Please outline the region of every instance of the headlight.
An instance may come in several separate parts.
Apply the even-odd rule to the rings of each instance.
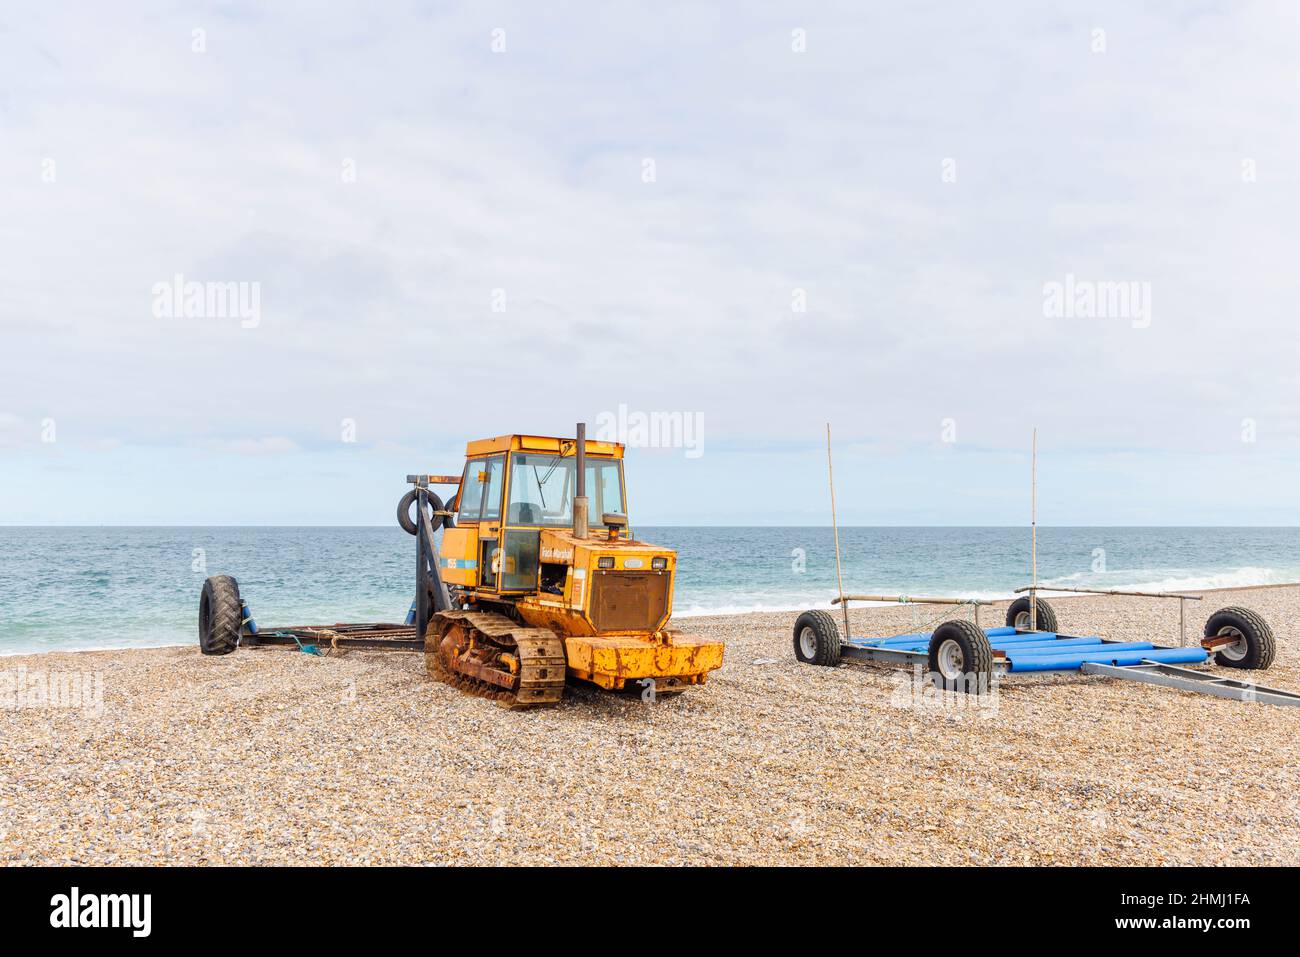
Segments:
[[[613,556],[598,557],[598,567],[601,569],[612,569],[615,565],[615,560]]]
[[[667,566],[667,557],[654,557],[651,564],[653,570],[664,570]]]

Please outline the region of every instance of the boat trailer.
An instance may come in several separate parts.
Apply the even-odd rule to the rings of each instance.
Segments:
[[[415,537],[416,553],[415,593],[404,623],[344,623],[271,627],[259,627],[233,576],[212,576],[204,584],[199,617],[200,648],[204,654],[222,654],[234,650],[230,640],[218,639],[216,626],[223,609],[238,609],[236,627],[232,629],[234,645],[249,647],[260,645],[296,646],[302,652],[317,655],[346,650],[424,652],[426,630],[433,613],[451,608],[451,598],[440,573],[433,533],[442,526],[454,526],[454,515],[429,487],[433,485],[458,485],[461,477],[422,474],[405,476],[412,488],[398,504],[399,525]]]
[[[844,585],[832,463],[831,428],[826,424],[827,462],[838,593],[831,603],[841,605],[844,632],[827,610],[804,611],[794,623],[793,646],[798,661],[821,666],[836,666],[845,658],[928,669],[937,688],[987,695],[1004,675],[1020,672],[1073,671],[1231,698],[1287,706],[1300,706],[1300,694],[1181,667],[1210,661],[1222,667],[1257,670],[1269,668],[1276,654],[1276,643],[1270,627],[1260,614],[1238,605],[1220,609],[1208,617],[1200,646],[1187,647],[1185,602],[1202,600],[1202,596],[1176,593],[1066,587],[1045,589],[1052,591],[1179,600],[1180,646],[1163,646],[1147,641],[1121,641],[1059,632],[1055,610],[1039,596],[1037,549],[1037,428],[1033,432],[1031,458],[1030,585],[1016,590],[1002,627],[980,628],[979,608],[993,603],[985,599],[891,595],[846,595]],[[943,621],[933,631],[876,638],[856,638],[851,635],[848,607],[849,601],[970,606],[973,621],[957,618]]]
[[[1285,706],[1300,706],[1300,694],[1184,667],[1211,661],[1223,667],[1263,670],[1272,664],[1276,645],[1271,629],[1261,616],[1249,609],[1231,605],[1209,616],[1200,645],[1165,646],[1149,641],[1124,641],[1058,631],[1055,611],[1044,599],[1021,597],[1012,602],[1003,627],[981,628],[978,624],[979,608],[993,602],[973,598],[845,595],[832,601],[843,605],[846,624],[849,600],[967,606],[974,610],[975,621],[951,618],[929,632],[870,638],[843,636],[832,614],[822,610],[803,612],[794,625],[794,651],[800,662],[833,667],[843,658],[928,669],[938,688],[985,695],[1007,674],[1056,671],[1076,672],[1150,684],[1233,699]],[[1201,601],[1201,596],[1133,591],[1069,589],[1100,594]],[[1046,624],[1046,630],[1036,630],[1029,619]]]

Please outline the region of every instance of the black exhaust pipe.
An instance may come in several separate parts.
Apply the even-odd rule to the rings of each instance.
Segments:
[[[589,527],[588,501],[585,488],[586,428],[585,423],[578,423],[576,427],[577,438],[576,447],[576,471],[575,496],[573,506],[573,533],[575,537],[583,539],[588,537]]]

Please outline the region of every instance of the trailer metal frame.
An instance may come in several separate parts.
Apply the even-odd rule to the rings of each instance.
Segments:
[[[385,623],[337,623],[332,625],[295,626],[259,629],[255,632],[245,630],[240,639],[241,646],[276,645],[326,645],[335,649],[423,651],[424,641],[417,638],[414,626]]]
[[[1138,665],[1117,666],[1093,662],[1084,662],[1080,669],[1082,673],[1147,683],[1175,689],[1202,693],[1247,702],[1253,701],[1281,706],[1300,707],[1300,693],[1268,687],[1249,682],[1173,665],[1148,661]]]
[[[430,518],[429,485],[434,484],[460,484],[460,476],[409,474],[405,479],[417,489],[415,594],[406,623],[337,623],[330,625],[305,625],[258,628],[246,605],[239,643],[243,646],[272,645],[295,645],[301,650],[325,644],[332,649],[424,652],[426,630],[434,613],[452,609],[452,599],[440,573],[437,550],[434,543],[435,529]],[[444,509],[435,513],[449,520],[453,513]]]

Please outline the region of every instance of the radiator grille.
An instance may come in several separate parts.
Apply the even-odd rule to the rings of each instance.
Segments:
[[[597,571],[593,580],[590,605],[592,622],[599,632],[637,631],[652,631],[657,628],[667,611],[671,573],[648,571]]]

